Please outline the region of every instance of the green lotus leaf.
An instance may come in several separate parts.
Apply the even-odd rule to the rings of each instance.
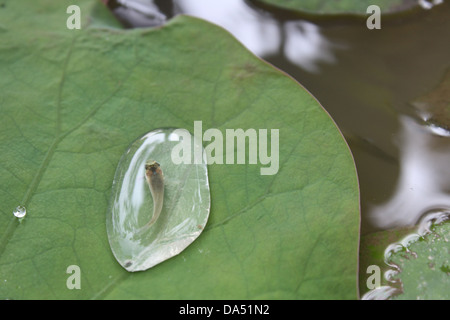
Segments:
[[[376,5],[380,7],[381,13],[390,13],[404,11],[418,6],[417,1],[413,0],[341,0],[337,1],[315,0],[251,0],[251,2],[261,5],[269,5],[278,8],[290,10],[296,12],[311,14],[326,15],[352,14],[361,15],[367,15],[367,8],[372,5]]]
[[[450,249],[449,245],[450,233],[450,223],[445,223],[434,227],[433,233],[427,235],[418,241],[412,244],[408,248],[409,252],[398,252],[393,255],[392,261],[400,267],[400,272],[394,277],[401,280],[403,288],[402,293],[394,297],[394,299],[405,300],[446,300],[450,299],[449,289],[450,283]]]
[[[293,79],[253,55],[226,31],[205,21],[180,15],[162,28],[122,30],[109,24],[112,19],[93,1],[79,1],[82,21],[81,30],[69,30],[66,26],[68,4],[60,1],[40,0],[25,3],[10,0],[0,8],[0,150],[2,157],[0,169],[0,298],[17,299],[291,299],[353,299],[357,297],[357,272],[359,229],[359,198],[356,171],[349,149],[337,127],[315,98]],[[225,135],[227,129],[279,129],[279,141],[268,145],[268,151],[278,149],[279,168],[274,175],[261,175],[260,169],[268,166],[259,161],[255,164],[209,164],[208,171],[211,195],[211,206],[209,220],[201,236],[180,254],[146,271],[131,273],[122,268],[111,253],[106,230],[106,216],[115,169],[127,146],[138,137],[157,128],[184,128],[193,133],[194,121],[202,121],[203,131],[213,127]],[[18,204],[26,206],[27,214],[20,224],[12,212]],[[80,289],[69,286],[74,277],[78,277]]]

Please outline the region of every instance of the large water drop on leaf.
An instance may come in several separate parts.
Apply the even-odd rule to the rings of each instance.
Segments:
[[[202,159],[201,164],[189,163],[174,164],[171,157],[173,148],[185,140],[186,134],[180,136],[177,129],[159,129],[150,132],[133,142],[122,157],[118,165],[113,182],[111,199],[107,216],[107,229],[110,245],[116,259],[127,271],[139,271],[148,269],[180,253],[200,235],[207,222],[210,208],[210,196],[207,172],[206,159]],[[189,133],[191,149],[202,150],[201,142],[196,141]]]

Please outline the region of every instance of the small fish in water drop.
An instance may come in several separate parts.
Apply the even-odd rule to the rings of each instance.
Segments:
[[[145,172],[146,180],[148,184],[153,200],[153,214],[151,220],[146,224],[145,228],[151,226],[158,218],[161,212],[163,206],[164,192],[164,176],[161,168],[159,163],[155,161],[150,160],[145,163]]]
[[[26,208],[23,206],[17,206],[13,212],[14,216],[18,218],[24,218],[26,214]]]

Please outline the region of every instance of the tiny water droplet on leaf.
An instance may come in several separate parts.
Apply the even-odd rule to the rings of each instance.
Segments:
[[[24,218],[26,214],[26,208],[23,206],[18,206],[14,209],[13,213],[15,217],[20,218]]]

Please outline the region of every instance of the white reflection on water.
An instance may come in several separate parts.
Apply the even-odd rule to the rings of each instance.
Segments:
[[[152,0],[116,0],[120,7],[116,8],[115,13],[118,17],[125,18],[125,20],[132,21],[133,27],[138,27],[155,26],[160,25],[166,22],[167,17],[159,11],[159,8],[154,4]]]
[[[438,5],[443,3],[443,0],[418,0],[418,4],[424,9],[431,9],[433,6]]]
[[[415,224],[425,212],[438,207],[450,207],[450,195],[444,191],[450,189],[450,142],[448,138],[431,134],[429,130],[409,117],[403,116],[400,119],[402,131],[399,136],[400,157],[399,161],[400,173],[395,191],[389,201],[372,209],[369,214],[371,219],[376,226],[385,229],[395,227]]]
[[[269,15],[265,15],[251,8],[242,0],[174,0],[179,12],[207,20],[222,27],[228,31],[245,46],[257,56],[265,56],[283,53],[290,62],[309,72],[319,72],[319,64],[323,62],[334,62],[331,43],[323,37],[318,26],[306,21],[277,21]]]
[[[284,24],[286,39],[284,47],[284,56],[292,63],[310,72],[317,73],[320,71],[319,67],[319,63],[324,62],[332,63],[336,61],[331,51],[332,47],[331,43],[324,37],[322,35],[318,26],[314,24],[304,21],[289,21]]]
[[[228,31],[251,51],[258,55],[269,54],[277,51],[280,43],[280,32],[279,27],[276,21],[272,19],[263,19],[260,15],[250,8],[241,0],[221,0],[217,1],[205,0],[176,0],[175,3],[181,13],[190,15],[204,19],[220,26]]]

